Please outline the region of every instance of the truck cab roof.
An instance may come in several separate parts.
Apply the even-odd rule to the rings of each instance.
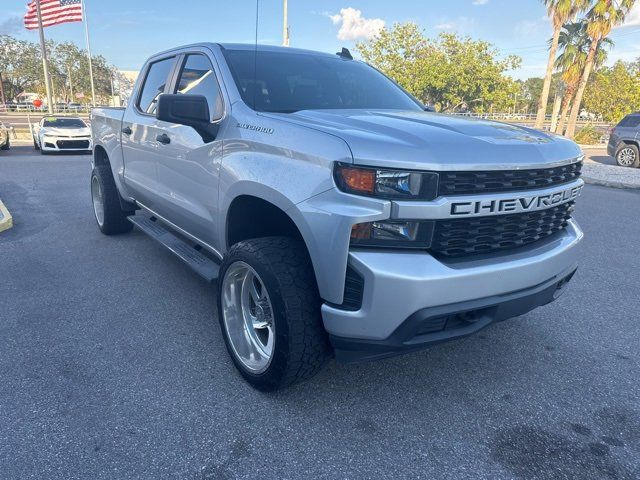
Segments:
[[[198,43],[188,44],[160,52],[152,56],[154,57],[191,48],[203,48],[215,49],[219,48],[224,50],[241,51],[252,51],[256,49],[260,52],[279,52],[293,54],[312,55],[316,56],[333,58],[336,56],[329,53],[297,48],[261,44],[235,43],[198,42]]]

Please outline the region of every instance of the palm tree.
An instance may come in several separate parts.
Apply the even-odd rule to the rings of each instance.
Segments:
[[[539,100],[535,128],[542,128],[546,115],[549,94],[557,51],[560,32],[563,25],[573,17],[579,13],[587,9],[592,0],[542,0],[547,8],[547,13],[553,24],[553,36],[551,42],[549,57],[541,95]]]
[[[570,138],[574,138],[577,119],[580,112],[581,105],[585,89],[595,62],[599,44],[609,35],[614,26],[621,24],[629,11],[634,5],[637,0],[596,0],[595,4],[588,13],[586,18],[587,24],[587,32],[591,40],[585,64],[572,106],[565,135]]]
[[[559,47],[561,51],[555,63],[555,68],[560,72],[562,80],[565,86],[565,91],[563,97],[560,117],[555,132],[556,133],[562,134],[564,129],[566,118],[578,85],[585,63],[591,41],[587,31],[587,24],[583,21],[568,23],[563,27],[559,37]],[[613,45],[613,41],[609,39],[604,39],[600,45],[597,52],[595,66],[600,66],[607,60],[607,54],[605,49]]]

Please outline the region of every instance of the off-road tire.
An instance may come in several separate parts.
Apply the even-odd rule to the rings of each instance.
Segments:
[[[94,167],[91,177],[92,183],[95,176],[99,182],[102,194],[104,215],[104,220],[101,226],[96,217],[96,222],[101,232],[106,235],[114,235],[131,232],[133,224],[127,220],[127,216],[135,214],[134,211],[123,210],[121,204],[119,194],[112,175],[111,168],[107,165],[99,165]]]
[[[310,378],[320,371],[331,355],[331,350],[321,317],[321,303],[313,269],[304,244],[299,240],[287,237],[264,237],[240,242],[234,245],[225,257],[221,266],[218,284],[218,315],[226,347],[236,367],[245,380],[255,388],[264,391],[273,391]],[[236,262],[243,262],[251,266],[259,275],[267,290],[272,303],[275,328],[275,344],[271,362],[265,371],[259,374],[255,374],[249,371],[236,356],[230,343],[224,321],[222,307],[222,290],[226,271]]]

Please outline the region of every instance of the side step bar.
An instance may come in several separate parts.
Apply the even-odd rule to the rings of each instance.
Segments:
[[[154,217],[149,218],[143,215],[133,215],[128,217],[128,220],[149,236],[164,246],[177,256],[208,282],[212,282],[218,279],[219,273],[219,265],[215,262],[184,241],[179,238],[160,224]]]

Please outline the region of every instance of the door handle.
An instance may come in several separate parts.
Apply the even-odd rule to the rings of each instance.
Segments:
[[[166,133],[165,135],[164,133],[157,136],[156,139],[159,143],[166,145],[170,143],[170,138]]]
[[[132,129],[128,126],[123,128],[122,129],[122,133],[127,135],[131,135],[132,133]]]

